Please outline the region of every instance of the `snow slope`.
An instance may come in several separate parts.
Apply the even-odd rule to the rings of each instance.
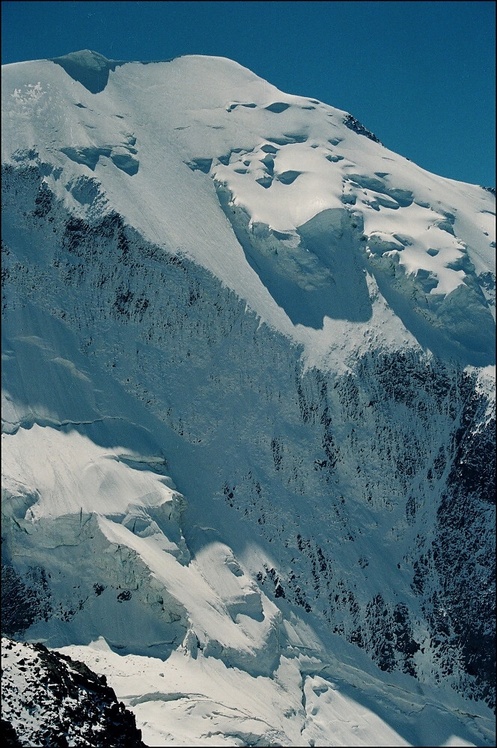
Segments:
[[[61,59],[12,64],[2,68],[4,248],[2,486],[5,633],[60,649],[101,673],[135,715],[146,745],[493,745],[493,601],[494,534],[493,493],[495,283],[494,198],[488,190],[435,176],[388,150],[349,114],[314,100],[285,94],[230,60],[193,56],[151,64],[111,62],[87,50]]]
[[[93,93],[50,60],[4,66],[3,144],[8,162],[24,158],[31,147],[53,168],[43,179],[77,216],[101,215],[111,206],[149,241],[193,258],[249,303],[262,319],[305,345],[312,362],[314,349],[327,350],[337,336],[358,338],[374,314],[363,275],[370,274],[411,333],[421,337],[420,344],[461,356],[465,364],[494,364],[486,291],[494,257],[492,241],[494,198],[480,188],[436,177],[352,129],[350,115],[314,100],[286,95],[234,62],[220,58],[190,56],[163,63],[117,65],[101,93]],[[325,243],[336,244],[343,233],[351,245],[331,259]],[[74,54],[85,70],[98,56],[87,52]],[[250,256],[232,231],[252,245]],[[351,287],[359,295],[357,305],[350,305]],[[228,223],[219,206],[220,202],[229,217]]]

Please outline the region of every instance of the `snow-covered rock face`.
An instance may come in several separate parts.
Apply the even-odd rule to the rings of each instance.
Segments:
[[[412,745],[441,744],[453,735],[470,744],[491,745],[494,738],[485,703],[493,704],[494,428],[494,197],[483,189],[434,176],[386,149],[351,116],[314,100],[284,94],[235,63],[219,58],[185,57],[166,63],[114,63],[88,50],[59,60],[17,64],[3,68],[3,501],[4,633],[62,648],[106,675],[117,694],[133,708],[146,743],[262,745],[327,744],[340,723],[344,743]],[[430,700],[432,733],[423,735],[413,714]],[[256,682],[264,696],[258,701],[251,692]],[[410,698],[391,696],[393,684]],[[456,716],[471,710],[473,722]],[[183,734],[186,713],[192,732]],[[364,704],[377,716],[364,718]]]
[[[29,644],[14,641],[2,636],[2,735],[8,746],[45,745],[75,745],[99,748],[144,748],[140,732],[136,727],[134,715],[118,702],[113,691],[106,683],[105,676],[99,676],[92,672],[82,662],[72,661],[69,657],[51,652],[41,644]],[[67,742],[60,742],[63,734]]]

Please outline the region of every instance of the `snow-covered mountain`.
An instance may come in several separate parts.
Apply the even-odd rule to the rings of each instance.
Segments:
[[[495,567],[495,198],[490,190],[433,175],[387,149],[351,115],[315,100],[286,94],[229,59],[195,56],[148,64],[110,61],[86,50],[56,59],[13,64],[2,67],[3,328],[2,545],[3,633],[22,642],[40,642],[101,674],[130,711],[146,745],[492,745],[495,741],[494,571]]]

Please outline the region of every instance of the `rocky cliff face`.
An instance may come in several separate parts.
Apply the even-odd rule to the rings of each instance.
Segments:
[[[41,644],[25,644],[2,636],[2,736],[9,746],[39,745],[44,746],[65,746],[73,744],[98,748],[108,746],[114,748],[143,748],[140,731],[136,727],[134,716],[118,702],[112,689],[107,686],[105,677],[92,673],[86,665],[50,651]]]
[[[186,164],[184,180],[198,179],[217,206],[217,218],[244,263],[229,283],[214,271],[215,259],[196,261],[192,251],[178,250],[168,223],[160,244],[112,205],[109,191],[92,171],[106,158],[129,180],[139,171],[101,151],[90,165],[77,151],[78,174],[71,174],[34,147],[15,150],[4,165],[3,353],[5,374],[2,587],[4,633],[61,647],[105,638],[116,651],[165,658],[181,648],[191,657],[212,657],[253,676],[273,676],[283,659],[298,649],[288,623],[298,618],[361,649],[385,673],[403,673],[423,684],[449,686],[466,697],[494,706],[494,533],[495,423],[490,313],[492,274],[476,264],[466,243],[448,269],[408,273],[403,258],[415,239],[372,231],[370,214],[412,209],[435,212],[414,202],[415,190],[380,187],[380,176],[347,179],[337,208],[328,206],[289,231],[250,218],[250,199],[238,200],[233,182],[256,161],[260,189],[288,188],[304,171],[274,168],[276,150],[306,144],[287,133],[259,152],[236,148],[217,164],[207,152]],[[244,274],[257,292],[249,299],[234,288]],[[453,215],[439,231],[456,240]],[[430,294],[437,283],[449,285],[444,297]],[[291,106],[279,103],[265,109],[279,115]],[[198,234],[199,258],[207,240]]]

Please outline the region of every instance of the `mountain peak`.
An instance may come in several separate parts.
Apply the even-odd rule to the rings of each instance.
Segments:
[[[79,199],[82,181],[91,177],[103,196],[112,195],[115,210],[152,241],[162,241],[171,230],[180,248],[226,283],[265,320],[303,344],[316,362],[316,350],[327,351],[339,337],[346,343],[359,339],[373,326],[383,338],[387,327],[375,317],[379,306],[371,304],[367,278],[377,287],[396,317],[422,347],[476,366],[495,363],[492,274],[494,259],[492,239],[495,202],[489,191],[433,175],[384,147],[372,133],[348,113],[311,98],[286,94],[239,64],[222,57],[188,55],[150,65],[109,60],[93,50],[80,50],[51,61],[8,66],[3,79],[4,112],[3,150],[7,158],[35,144],[40,157],[68,175],[68,185],[60,194],[80,211],[98,213],[96,202]],[[209,245],[227,216],[232,232],[215,248]],[[57,191],[61,182],[47,175],[47,179]],[[128,176],[126,190],[121,187],[122,173]],[[197,239],[211,225],[204,243]],[[197,172],[193,181],[184,168]],[[361,291],[357,296],[349,291],[352,285]],[[169,194],[166,205],[157,196]]]
[[[92,50],[85,49],[70,53],[61,57],[51,58],[51,61],[59,65],[75,80],[79,82],[92,93],[96,94],[104,90],[107,84],[109,76],[109,72],[114,70],[118,66],[124,64],[124,62],[109,60],[99,53]]]
[[[107,65],[112,62],[103,55],[93,50],[87,49],[82,49],[51,59],[58,62],[65,61],[70,61],[89,67],[101,67]]]

